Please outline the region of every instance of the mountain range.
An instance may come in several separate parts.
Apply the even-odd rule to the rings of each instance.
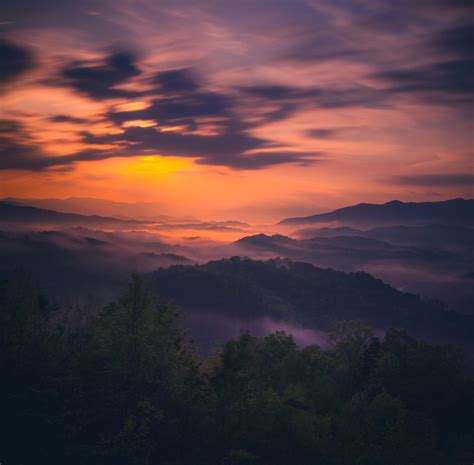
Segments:
[[[168,215],[162,213],[164,205],[154,202],[120,202],[102,199],[87,197],[73,197],[62,199],[53,198],[37,199],[8,197],[0,201],[14,205],[27,206],[56,211],[64,213],[73,213],[90,216],[94,215],[118,218],[123,220],[136,219],[143,221],[164,222],[195,222],[198,220],[191,216],[179,217]]]
[[[288,218],[277,223],[282,226],[295,226],[318,223],[337,223],[346,225],[387,225],[445,223],[470,226],[474,226],[474,200],[458,198],[439,202],[406,203],[396,200],[383,204],[372,204],[364,203],[335,210],[331,212],[303,217]]]
[[[132,220],[126,220],[110,217],[94,215],[83,215],[75,213],[67,213],[21,205],[12,204],[5,202],[0,202],[0,224],[27,224],[31,225],[35,224],[42,225],[76,225],[113,226],[117,227],[126,225],[130,227],[135,227],[144,223],[142,221]]]

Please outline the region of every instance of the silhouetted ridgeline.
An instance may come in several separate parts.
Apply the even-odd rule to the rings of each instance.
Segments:
[[[0,220],[2,224],[25,224],[32,225],[36,224],[51,225],[82,225],[103,226],[126,226],[130,227],[142,225],[145,223],[134,220],[125,220],[114,218],[95,215],[83,215],[72,213],[67,213],[21,205],[12,204],[5,202],[0,202]]]
[[[168,305],[157,305],[136,275],[123,296],[94,317],[85,317],[75,331],[64,332],[57,324],[59,310],[42,298],[26,274],[16,274],[0,281],[0,367],[3,381],[0,385],[0,461],[12,465],[39,464],[149,465],[158,464],[203,465],[289,465],[360,465],[379,464],[448,465],[470,463],[473,455],[473,426],[474,382],[465,375],[462,354],[451,348],[425,344],[398,330],[390,329],[382,340],[375,338],[368,327],[356,321],[343,321],[332,327],[328,351],[313,345],[299,350],[291,336],[278,332],[259,339],[245,332],[208,358],[199,361],[182,326],[180,312]],[[251,278],[258,278],[255,292],[273,278],[284,294],[298,296],[302,270],[323,282],[319,289],[308,291],[325,297],[324,281],[338,281],[342,290],[347,279],[379,289],[374,295],[389,297],[393,292],[365,275],[347,276],[298,264],[281,266],[234,260],[209,264],[203,275],[198,267],[176,267],[171,271],[198,274],[205,289],[209,273],[217,282],[228,266],[236,276],[246,266]],[[272,267],[274,274],[259,276],[266,267]],[[412,298],[397,294],[400,303]]]
[[[411,202],[391,201],[384,204],[369,204],[363,203],[353,206],[345,207],[331,212],[309,216],[284,219],[278,224],[287,225],[295,225],[313,223],[340,222],[346,225],[351,224],[418,224],[441,223],[465,225],[474,225],[474,199],[464,199],[460,198],[438,202],[423,202],[419,203]]]

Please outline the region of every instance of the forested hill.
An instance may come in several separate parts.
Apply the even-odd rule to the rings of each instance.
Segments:
[[[381,329],[393,326],[403,328],[413,334],[441,342],[448,342],[472,347],[471,336],[474,330],[474,317],[448,311],[440,302],[426,301],[415,295],[401,292],[364,272],[346,273],[328,269],[322,269],[306,263],[277,259],[258,261],[234,257],[201,265],[180,265],[154,271],[147,276],[155,292],[163,299],[175,302],[189,312],[195,309],[206,309],[233,317],[254,318],[265,316],[301,324],[308,327],[325,330],[339,320],[356,319]]]
[[[155,297],[149,294],[142,280],[136,274],[120,299],[107,306],[95,317],[87,318],[73,331],[58,326],[57,313],[76,319],[78,308],[63,312],[40,295],[27,275],[20,273],[8,280],[0,280],[0,371],[7,381],[0,384],[0,453],[3,463],[14,465],[167,465],[409,465],[447,465],[471,463],[474,451],[472,409],[474,398],[474,383],[466,374],[462,353],[447,346],[433,346],[417,340],[396,329],[389,329],[382,340],[374,336],[372,330],[359,322],[339,322],[330,333],[328,350],[315,345],[300,349],[291,336],[281,331],[259,338],[244,332],[202,361],[196,357],[183,326],[179,311],[169,305],[157,305]],[[214,272],[228,265],[241,268],[235,261],[208,265]]]

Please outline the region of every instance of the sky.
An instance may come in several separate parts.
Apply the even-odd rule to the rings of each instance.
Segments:
[[[123,202],[148,202],[161,205],[159,214],[186,215],[209,219],[234,218],[261,224],[292,216],[313,214],[359,202],[434,201],[457,197],[473,198],[473,8],[472,0],[367,1],[333,0],[170,0],[62,0],[18,0],[0,5],[0,197],[41,198],[93,197]]]

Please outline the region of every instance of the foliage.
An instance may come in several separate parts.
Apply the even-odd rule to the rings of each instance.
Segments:
[[[474,331],[474,317],[446,310],[440,302],[424,300],[417,296],[399,291],[368,274],[363,272],[346,273],[329,269],[318,268],[308,263],[296,262],[286,259],[274,259],[262,261],[234,257],[199,265],[179,265],[168,268],[161,268],[146,276],[152,287],[161,298],[175,302],[189,312],[195,309],[204,309],[228,316],[242,318],[270,317],[274,319],[295,322],[311,328],[328,330],[339,320],[358,320],[374,328],[400,327],[419,337],[428,338],[434,342],[457,343],[474,352],[472,335]]]
[[[197,359],[178,310],[168,305],[156,304],[140,277],[134,275],[125,294],[74,332],[61,331],[55,323],[58,310],[41,297],[28,276],[20,274],[0,283],[0,365],[2,376],[0,396],[0,461],[9,464],[81,464],[284,465],[293,464],[350,465],[408,465],[469,463],[472,459],[474,383],[465,373],[463,355],[450,347],[434,346],[410,337],[406,332],[393,329],[380,341],[367,326],[356,321],[340,321],[330,334],[331,346],[327,351],[313,345],[300,350],[291,336],[279,331],[259,339],[246,331],[205,360]]]

